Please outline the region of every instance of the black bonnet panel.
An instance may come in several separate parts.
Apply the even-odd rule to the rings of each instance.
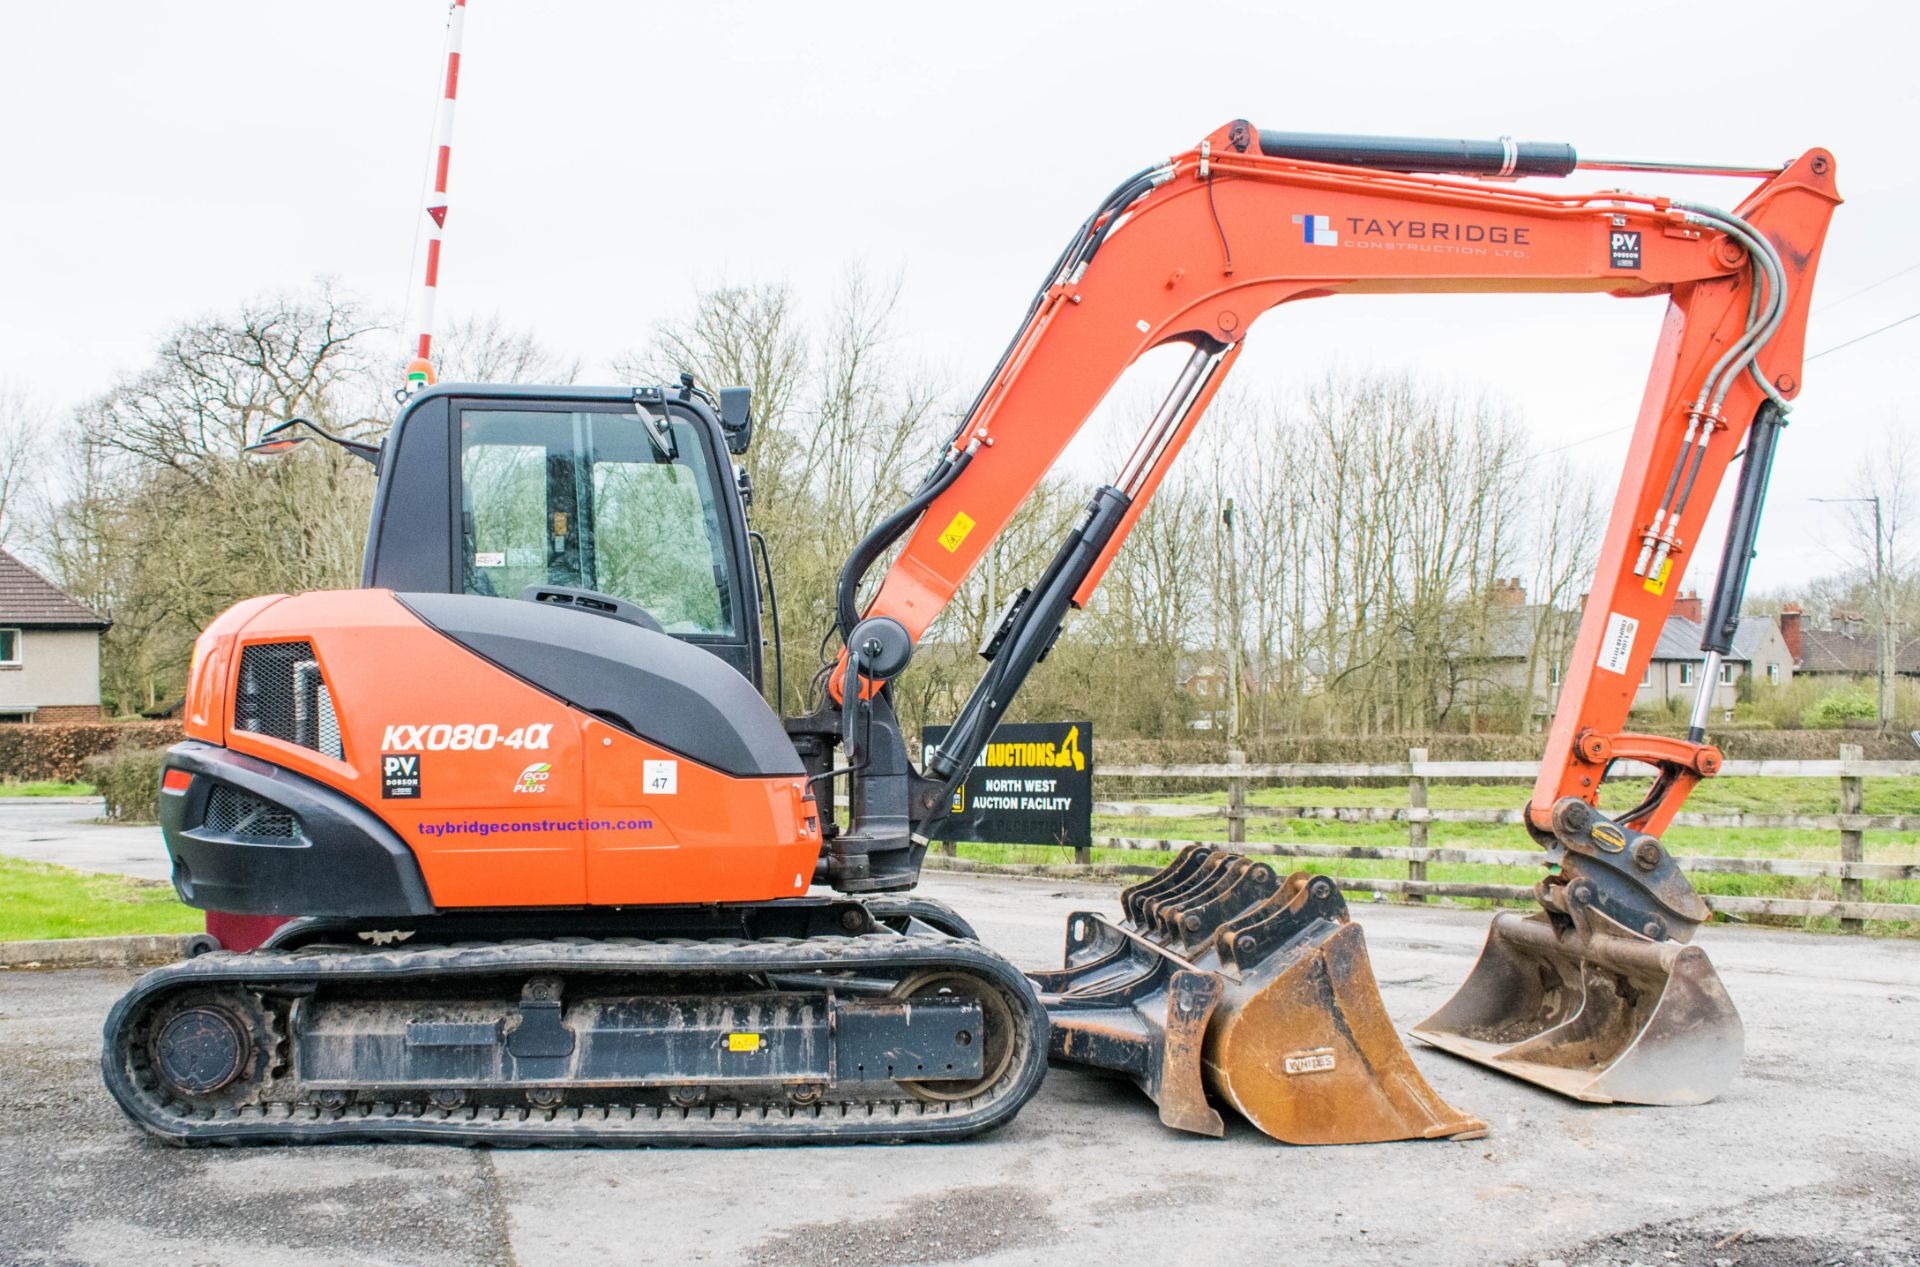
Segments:
[[[745,777],[795,776],[805,771],[777,716],[740,672],[708,652],[666,635],[591,613],[520,600],[468,595],[407,593],[395,597],[430,627],[534,686],[586,712],[603,715],[649,741],[727,774]]]

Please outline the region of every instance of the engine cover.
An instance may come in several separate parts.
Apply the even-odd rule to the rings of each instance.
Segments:
[[[806,891],[819,853],[819,823],[799,758],[770,708],[736,670],[673,638],[592,614],[506,599],[353,590],[249,601],[213,623],[200,640],[188,694],[187,734],[325,787],[376,817],[413,853],[435,908],[674,904],[765,900]],[[222,875],[234,876],[237,858],[272,858],[284,850],[325,850],[338,832],[314,830],[256,779],[240,799],[195,784],[218,776],[203,762],[170,768],[165,791],[202,811],[165,816],[173,856],[220,857]],[[312,900],[297,892],[252,900],[264,912],[301,915]],[[310,876],[328,862],[316,856],[308,866],[275,868],[277,874]]]

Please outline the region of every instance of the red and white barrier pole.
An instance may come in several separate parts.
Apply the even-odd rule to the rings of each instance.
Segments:
[[[436,107],[428,180],[416,239],[415,264],[419,281],[410,311],[408,329],[414,336],[413,359],[407,369],[407,389],[412,392],[434,381],[431,360],[434,313],[442,242],[447,206],[448,173],[459,72],[466,0],[451,0],[447,29],[441,95]]]

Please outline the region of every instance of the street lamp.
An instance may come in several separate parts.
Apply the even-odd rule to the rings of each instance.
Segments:
[[[1874,534],[1874,588],[1880,608],[1877,715],[1882,728],[1891,722],[1893,713],[1893,669],[1894,649],[1892,603],[1888,588],[1883,543],[1882,499],[1878,494],[1866,497],[1810,498],[1815,502],[1834,504],[1871,504],[1873,508]]]

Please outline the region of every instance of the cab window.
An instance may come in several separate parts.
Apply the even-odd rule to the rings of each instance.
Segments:
[[[633,412],[471,409],[460,412],[463,589],[468,593],[516,597],[529,585],[564,585],[591,589],[639,604],[671,634],[730,636],[736,632],[728,544],[713,474],[717,468],[695,424],[669,416],[656,435]]]

